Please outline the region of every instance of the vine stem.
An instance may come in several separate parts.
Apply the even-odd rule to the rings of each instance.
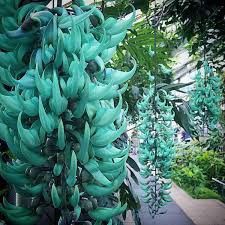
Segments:
[[[156,100],[156,95],[157,91],[156,84],[156,74],[158,74],[157,55],[157,29],[159,22],[160,21],[156,21],[156,7],[157,5],[156,0],[155,0],[154,5],[154,17],[153,21],[154,33],[154,61],[155,67],[154,82],[154,86],[153,105],[153,111],[155,115],[155,118],[152,124],[152,130],[154,130],[154,153],[155,157],[154,162],[154,174],[155,178],[154,191],[154,200],[156,204],[157,195],[157,182],[156,178],[157,174],[157,170],[156,168],[158,152],[157,149],[157,133],[155,127],[156,122],[157,124],[157,119]],[[155,203],[154,206],[154,214],[156,211],[156,205]]]
[[[207,126],[207,117],[206,110],[207,110],[205,106],[203,104],[203,118],[202,123],[203,121],[202,128],[203,129],[202,131],[203,139],[205,135],[205,123]],[[206,58],[206,38],[207,40],[206,35],[206,30],[204,27],[203,36],[204,36],[203,41],[203,61],[205,64]],[[203,64],[204,73],[203,76],[204,74],[203,80],[205,88],[207,84],[207,77],[205,73],[205,68]],[[205,7],[203,0],[201,0],[201,9]],[[202,20],[201,18],[201,26],[203,26],[204,22],[203,24],[204,17]],[[205,97],[207,97],[206,95]]]
[[[105,2],[106,1],[102,0],[101,4],[101,8],[102,14],[104,12],[105,6]]]

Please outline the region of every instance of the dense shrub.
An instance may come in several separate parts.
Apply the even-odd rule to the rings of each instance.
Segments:
[[[199,198],[211,198],[222,199],[215,191],[216,191],[214,184],[212,180],[213,177],[223,180],[225,175],[225,161],[223,157],[221,157],[220,153],[216,151],[212,150],[207,150],[199,146],[199,143],[192,142],[181,147],[178,147],[177,150],[173,165],[173,180],[181,187],[185,189],[188,193],[192,195],[192,197]]]

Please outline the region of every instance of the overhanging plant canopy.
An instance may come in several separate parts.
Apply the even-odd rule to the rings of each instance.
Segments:
[[[96,7],[83,5],[81,1],[76,1],[80,4],[72,4],[70,10],[60,6],[51,9],[46,6],[48,2],[30,2],[15,0],[9,0],[4,3],[5,9],[0,9],[1,22],[0,31],[0,69],[2,73],[0,77],[0,138],[6,142],[13,157],[12,161],[7,163],[1,158],[0,163],[0,174],[15,190],[20,196],[35,199],[29,208],[10,204],[5,198],[0,207],[0,212],[4,214],[7,220],[16,225],[32,225],[37,223],[47,206],[51,206],[58,210],[60,217],[58,224],[70,224],[75,221],[89,221],[94,224],[104,223],[109,224],[116,223],[115,217],[123,212],[126,208],[126,203],[121,204],[118,198],[114,198],[113,207],[108,207],[99,199],[105,196],[113,196],[123,182],[126,176],[126,169],[125,165],[128,154],[128,148],[116,148],[113,143],[126,129],[126,120],[125,115],[121,116],[122,108],[122,94],[126,89],[126,85],[121,85],[134,75],[137,63],[133,62],[133,68],[127,72],[122,72],[105,66],[115,52],[118,44],[125,37],[127,29],[130,28],[135,18],[135,10],[125,19],[104,18],[103,14]]]
[[[206,54],[209,62],[213,62],[214,66],[218,68],[219,70],[223,70],[225,65],[224,62],[224,56],[225,48],[224,44],[225,38],[225,22],[224,18],[225,2],[220,0],[216,1],[206,0],[188,0],[190,1],[182,0],[179,1],[175,0],[167,0],[163,1],[158,2],[159,9],[156,16],[163,14],[162,18],[164,25],[164,29],[171,25],[175,25],[178,33],[182,38],[191,41],[191,55],[201,52],[203,48],[201,48],[205,45]]]

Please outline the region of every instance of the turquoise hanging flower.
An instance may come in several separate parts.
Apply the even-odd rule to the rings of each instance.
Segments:
[[[191,113],[196,124],[200,129],[204,129],[206,126],[210,130],[216,129],[218,125],[219,119],[221,115],[222,88],[222,82],[219,76],[214,73],[212,68],[208,64],[205,60],[203,67],[203,73],[198,69],[195,79],[195,85],[194,89],[190,93],[190,99],[189,104],[191,109]]]
[[[143,97],[143,99],[138,104],[140,124],[140,134],[141,142],[139,150],[139,161],[141,164],[141,170],[140,174],[143,180],[141,182],[141,187],[145,193],[143,196],[144,201],[149,204],[149,210],[154,217],[157,214],[160,208],[166,204],[166,202],[170,201],[169,190],[172,186],[171,175],[171,165],[174,153],[174,130],[172,127],[172,122],[174,118],[174,114],[172,111],[172,105],[170,102],[173,98],[173,96],[162,89],[156,90],[155,84],[150,84],[148,91]],[[153,82],[154,77],[150,75],[149,79]]]

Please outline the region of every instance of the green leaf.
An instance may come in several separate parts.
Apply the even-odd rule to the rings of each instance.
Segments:
[[[161,88],[167,91],[176,91],[174,90],[178,91],[179,89],[193,84],[195,82],[191,82],[187,83],[183,83],[169,84],[165,86],[164,86]]]
[[[127,160],[127,163],[130,167],[131,165],[131,168],[135,170],[137,172],[141,171],[140,170],[139,166],[138,165],[135,161],[134,159],[129,156]]]
[[[133,169],[129,169],[131,178],[132,178],[137,185],[139,185],[139,182],[137,176],[135,174],[132,170]]]
[[[176,106],[173,102],[173,111],[175,112],[175,116],[174,118],[175,122],[179,124],[189,135],[193,137],[194,135],[195,137],[197,136],[197,132],[194,126],[193,127],[193,122],[192,122],[190,114],[187,108],[187,103],[183,102],[183,104]]]

